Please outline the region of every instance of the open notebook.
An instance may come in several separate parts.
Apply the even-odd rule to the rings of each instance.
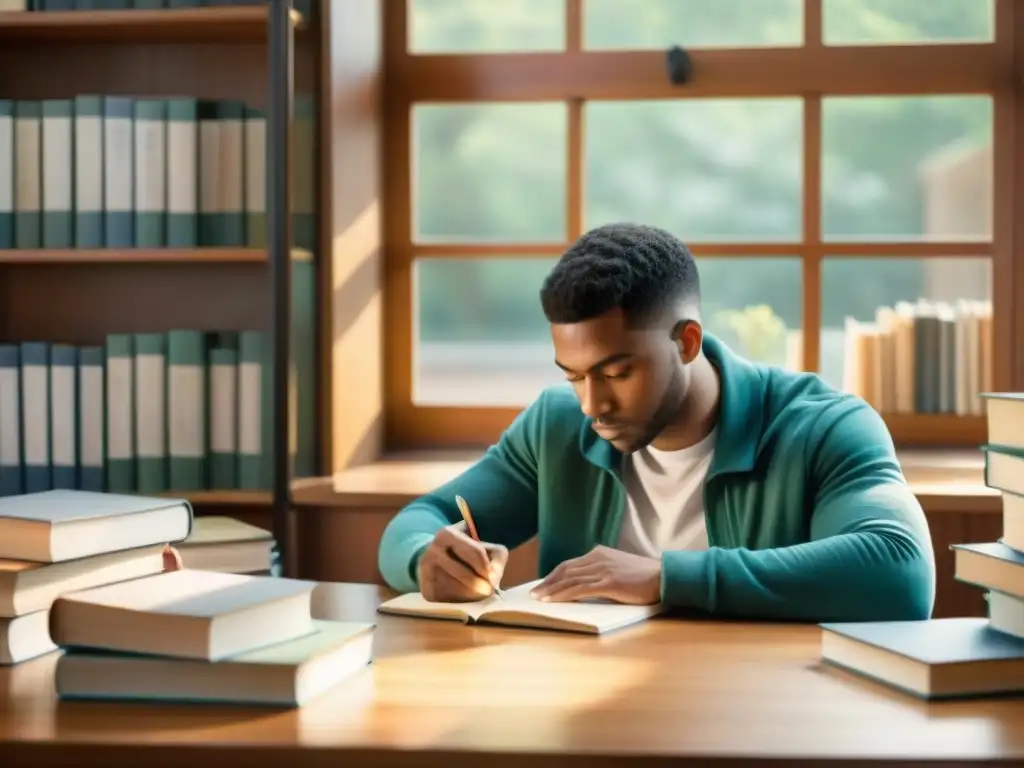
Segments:
[[[528,593],[539,580],[502,591],[502,596],[493,596],[477,602],[459,603],[430,602],[417,593],[403,594],[380,605],[378,610],[383,613],[459,621],[463,623],[493,624],[596,634],[606,633],[641,622],[661,612],[661,604],[640,606],[626,605],[604,601],[586,601],[566,603],[547,603],[533,599]]]

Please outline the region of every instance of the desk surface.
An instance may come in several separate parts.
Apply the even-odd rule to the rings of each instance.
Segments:
[[[1024,699],[928,704],[818,664],[818,631],[814,627],[693,622],[664,618],[602,638],[513,629],[467,627],[446,622],[375,615],[382,592],[368,585],[324,584],[318,589],[314,613],[327,618],[378,620],[374,663],[357,679],[298,710],[58,702],[53,693],[54,655],[0,671],[0,765],[186,766],[192,768],[235,765],[400,767],[491,768],[559,766],[642,766],[710,760],[716,764],[751,765],[759,760],[856,761],[877,766],[886,761],[945,761],[943,765],[1024,758]]]

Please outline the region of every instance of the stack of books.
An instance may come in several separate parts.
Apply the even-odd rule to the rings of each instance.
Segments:
[[[0,663],[16,664],[55,652],[55,688],[60,697],[78,699],[210,702],[298,706],[359,673],[371,663],[374,623],[314,621],[310,604],[316,582],[192,569],[164,571],[164,546],[189,539],[194,523],[188,501],[68,490],[52,491],[0,498],[0,590]]]
[[[1003,535],[995,542],[953,544],[956,580],[985,591],[988,609],[987,617],[957,617],[915,621],[869,622],[822,624],[822,660],[928,699],[1000,694],[1024,694],[1024,393],[983,394],[988,426],[988,443],[982,447],[985,457],[984,483],[1001,494],[1003,505]]]
[[[49,631],[50,611],[55,599],[66,593],[140,578],[162,573],[164,545],[182,540],[189,536],[193,512],[187,501],[64,490],[51,491],[0,498],[0,664],[17,664],[56,650]]]
[[[55,687],[59,697],[69,699],[199,702],[296,707],[352,678],[372,663],[373,623],[316,621],[310,613],[314,581],[183,569],[62,596],[55,601],[50,622],[53,641],[66,651],[56,664]]]

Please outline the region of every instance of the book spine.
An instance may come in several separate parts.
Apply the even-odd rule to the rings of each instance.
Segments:
[[[297,438],[294,442],[293,472],[296,477],[307,477],[316,474],[314,447],[314,437],[316,426],[316,264],[311,260],[293,260],[292,265],[292,313],[291,332],[293,393],[293,413],[288,417]]]
[[[30,493],[50,490],[52,486],[51,471],[50,413],[49,344],[42,342],[23,342],[21,346],[22,437],[22,443],[24,450],[25,492]]]
[[[14,225],[15,195],[15,182],[14,101],[0,99],[0,249],[11,249],[15,246]]]
[[[14,167],[15,189],[15,239],[17,249],[37,249],[41,247],[42,239],[41,217],[42,199],[42,148],[41,125],[41,103],[36,101],[16,101],[15,106],[15,158]]]
[[[223,245],[219,224],[220,134],[221,125],[216,113],[216,102],[203,101],[198,104],[199,122],[199,208],[200,246],[216,247]]]
[[[246,245],[244,119],[244,104],[234,101],[222,101],[217,104],[217,113],[220,124],[219,144],[220,148],[218,196],[219,229],[221,233],[221,245],[236,247]]]
[[[216,346],[209,351],[209,375],[210,471],[210,487],[221,491],[238,488],[238,408],[239,402],[238,379],[238,368],[239,354],[237,348]]]
[[[134,142],[133,131],[133,100],[129,98],[106,96],[103,101],[104,121],[104,196],[105,246],[112,248],[131,248],[134,244],[133,221]]]
[[[20,351],[18,346],[13,344],[0,344],[0,497],[23,493],[21,431],[20,362]]]
[[[78,388],[77,409],[78,420],[79,488],[89,491],[103,491],[105,487],[105,461],[104,348],[96,346],[79,348]]]
[[[42,105],[42,205],[43,209],[42,242],[45,248],[58,249],[71,248],[74,242],[73,229],[74,216],[73,197],[73,167],[74,161],[73,138],[73,101],[69,99],[45,100]]]
[[[60,489],[74,489],[78,487],[78,465],[76,423],[78,351],[76,347],[64,344],[53,344],[50,349],[50,384],[51,390],[50,405],[52,460],[52,487]]]
[[[270,412],[263,409],[263,369],[265,334],[253,330],[240,333],[239,344],[237,385],[238,389],[238,482],[241,489],[258,490],[263,488],[264,423]]]
[[[143,493],[157,493],[168,490],[167,464],[166,391],[167,374],[166,337],[160,333],[141,333],[134,336],[134,376],[136,479],[136,491]]]
[[[114,493],[129,493],[135,490],[135,462],[133,384],[133,370],[132,359],[133,351],[132,336],[125,334],[111,334],[107,336],[106,351],[106,449],[107,491]]]
[[[206,485],[205,455],[206,451],[206,354],[204,334],[200,331],[174,330],[168,334],[168,406],[170,486],[176,492],[203,489]]]
[[[199,188],[198,184],[199,162],[199,137],[197,100],[188,98],[177,98],[168,100],[167,159],[167,243],[169,247],[191,248],[199,245]]]
[[[104,153],[102,101],[100,96],[80,95],[74,100],[74,124],[75,244],[77,248],[101,248],[104,242],[103,227],[103,161]]]
[[[262,110],[247,107],[245,122],[245,195],[246,221],[246,246],[258,248],[266,247],[267,242],[266,223],[266,116]]]
[[[292,165],[293,171],[293,242],[296,247],[308,250],[314,250],[316,241],[314,208],[315,196],[315,154],[316,150],[315,137],[315,99],[307,94],[297,94],[295,100],[295,115],[292,140],[294,161]]]
[[[134,223],[136,246],[140,248],[161,248],[165,246],[166,186],[166,103],[159,99],[140,99],[135,102],[134,141],[135,164],[134,203]]]

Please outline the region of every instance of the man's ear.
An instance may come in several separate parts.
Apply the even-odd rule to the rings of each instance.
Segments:
[[[681,359],[684,364],[689,364],[701,353],[703,333],[701,324],[694,320],[680,320],[673,328],[672,335]]]

